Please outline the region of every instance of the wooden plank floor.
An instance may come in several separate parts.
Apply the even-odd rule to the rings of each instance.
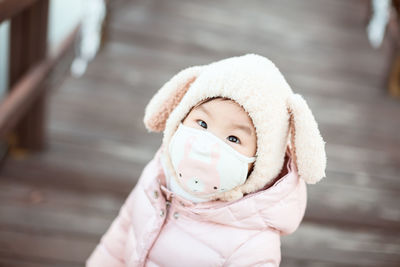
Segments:
[[[308,207],[300,228],[293,235],[282,237],[282,266],[400,266],[400,102],[387,96],[385,84],[390,55],[389,43],[384,42],[382,49],[374,50],[368,45],[365,29],[367,10],[365,0],[246,1],[235,0],[231,1],[136,0],[122,2],[111,16],[109,38],[103,50],[91,64],[83,79],[67,77],[60,87],[52,88],[49,104],[47,149],[43,152],[22,157],[9,157],[0,170],[0,266],[81,266],[116,215],[123,201],[132,189],[144,166],[152,157],[161,142],[161,134],[147,134],[142,122],[145,105],[158,88],[180,70],[191,65],[204,64],[223,58],[252,52],[264,55],[272,59],[283,72],[294,91],[304,96],[314,113],[325,141],[328,155],[327,178],[316,185],[308,186]]]

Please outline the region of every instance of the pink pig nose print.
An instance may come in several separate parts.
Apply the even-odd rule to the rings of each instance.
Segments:
[[[205,195],[216,192],[220,187],[220,176],[217,167],[218,162],[220,158],[220,146],[216,143],[210,147],[193,147],[193,143],[196,139],[196,137],[192,137],[187,140],[185,144],[184,155],[178,166],[178,178],[186,190],[196,195]],[[198,159],[203,155],[205,159],[211,151],[211,162],[207,162],[203,159]],[[194,155],[200,156],[195,159]]]

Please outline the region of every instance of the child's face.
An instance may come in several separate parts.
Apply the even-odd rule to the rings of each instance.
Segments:
[[[197,106],[193,108],[183,121],[184,125],[194,128],[206,130],[210,132],[224,141],[237,151],[242,154],[249,157],[255,156],[257,146],[255,129],[251,120],[246,111],[237,103],[231,100],[224,100],[220,98],[217,98]],[[249,171],[251,168],[253,163],[249,163]]]

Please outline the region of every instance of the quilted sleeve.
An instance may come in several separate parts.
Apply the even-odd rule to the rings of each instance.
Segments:
[[[125,266],[125,253],[127,246],[128,235],[132,229],[132,217],[135,201],[137,201],[138,194],[142,188],[143,183],[149,182],[157,176],[158,172],[161,168],[158,163],[161,152],[160,148],[154,157],[145,167],[135,187],[131,192],[125,202],[120,209],[118,214],[106,232],[101,238],[99,243],[86,261],[86,267],[114,267]],[[136,244],[129,244],[129,248],[136,247]]]
[[[227,260],[223,266],[263,266],[274,267],[279,266],[281,260],[280,241],[280,236],[278,231],[269,230],[258,233],[250,238],[235,250]]]
[[[127,200],[122,206],[119,213],[110,226],[106,232],[102,237],[99,244],[96,247],[86,262],[86,266],[89,267],[95,266],[98,267],[100,266],[105,267],[114,267],[125,266],[124,256],[126,243],[129,229],[131,222],[127,207]]]

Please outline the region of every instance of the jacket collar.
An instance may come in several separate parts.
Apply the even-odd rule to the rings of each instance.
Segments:
[[[295,231],[303,218],[306,206],[306,186],[304,181],[300,179],[296,167],[288,149],[286,154],[284,166],[280,174],[268,185],[256,192],[250,193],[238,200],[229,202],[221,201],[211,201],[199,203],[194,203],[175,194],[166,187],[165,175],[161,163],[161,153],[157,153],[156,161],[160,171],[159,175],[158,184],[166,199],[172,202],[172,204],[177,203],[177,210],[196,220],[207,221],[214,223],[240,228],[253,229],[263,229],[270,227],[277,229],[284,234],[288,234]]]

